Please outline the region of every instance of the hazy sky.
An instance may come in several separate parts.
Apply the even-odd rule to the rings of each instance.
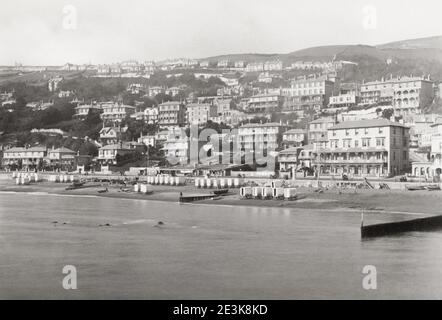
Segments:
[[[336,44],[378,44],[392,41],[437,35],[442,35],[442,2],[438,0],[251,0],[128,0],[121,1],[98,0],[16,0],[2,2],[0,9],[0,65],[12,64],[16,61],[26,64],[43,65],[59,65],[66,62],[79,63],[109,63],[130,59],[143,60],[157,60],[176,57],[200,58],[227,53],[285,53],[312,46]],[[69,7],[63,11],[67,5],[73,5],[77,14]],[[377,17],[373,20],[373,8]]]

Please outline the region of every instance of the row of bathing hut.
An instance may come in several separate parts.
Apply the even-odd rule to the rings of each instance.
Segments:
[[[138,183],[134,185],[134,192],[137,193],[147,194],[151,192],[148,189],[148,184]]]
[[[285,186],[284,182],[280,181],[272,181],[270,185],[258,186],[245,186],[240,189],[240,197],[243,199],[258,199],[273,200],[271,199],[280,200],[297,200],[297,189],[292,187]]]
[[[196,178],[195,181],[195,187],[200,188],[239,188],[243,186],[244,184],[244,180],[240,178]]]
[[[37,182],[41,181],[41,177],[36,173],[25,173],[15,172],[12,174],[12,178],[15,179],[16,185],[28,185],[33,182]]]
[[[158,176],[148,176],[147,179],[147,183],[153,185],[164,185],[177,186],[181,186],[186,184],[186,178],[184,177],[180,177],[164,176],[160,175]]]
[[[47,177],[49,182],[66,183],[72,183],[75,181],[75,177],[72,175],[50,175]]]

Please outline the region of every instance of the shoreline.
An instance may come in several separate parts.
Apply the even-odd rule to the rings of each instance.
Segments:
[[[295,201],[240,199],[237,189],[231,189],[236,194],[224,196],[217,200],[203,200],[185,204],[178,201],[180,193],[187,194],[209,194],[211,189],[198,189],[192,186],[148,186],[149,191],[154,191],[150,196],[138,193],[120,191],[118,186],[103,184],[99,186],[73,190],[64,190],[68,184],[45,182],[23,186],[17,186],[11,181],[2,180],[0,184],[0,193],[6,193],[10,192],[17,193],[25,193],[39,195],[79,196],[90,197],[164,202],[185,205],[195,205],[237,207],[258,207],[286,209],[332,211],[355,211],[359,214],[363,212],[369,214],[396,214],[422,216],[429,216],[440,215],[440,206],[442,202],[442,192],[438,191],[433,192],[423,191],[408,191],[392,190],[387,192],[383,190],[359,190],[355,191],[350,189],[341,191],[335,190],[328,190],[321,194],[315,192],[309,188],[299,188],[299,199]],[[105,187],[110,191],[106,193],[96,192]]]

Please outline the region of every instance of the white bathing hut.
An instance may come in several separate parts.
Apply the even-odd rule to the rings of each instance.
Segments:
[[[276,199],[284,199],[284,188],[273,188],[273,198]]]
[[[258,199],[262,198],[262,189],[264,188],[260,187],[253,187],[252,192],[252,194],[253,198]]]
[[[262,187],[262,198],[267,199],[269,199],[273,198],[273,188],[272,188],[268,186],[264,186],[266,187]]]
[[[297,189],[295,188],[285,188],[284,191],[284,199],[287,200],[295,200],[297,197]]]
[[[240,188],[240,197],[243,198],[251,198],[253,194],[253,190],[252,187],[244,187]]]

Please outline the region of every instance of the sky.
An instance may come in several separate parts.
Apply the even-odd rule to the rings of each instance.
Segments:
[[[287,53],[312,46],[347,44],[364,44],[373,45],[414,38],[442,35],[442,24],[440,18],[442,11],[442,2],[437,0],[218,0],[56,0],[16,0],[2,2],[0,9],[0,65],[11,65],[18,62],[28,65],[61,65],[67,62],[78,64],[89,63],[110,63],[133,59],[140,61],[185,57],[198,58],[235,53]]]

